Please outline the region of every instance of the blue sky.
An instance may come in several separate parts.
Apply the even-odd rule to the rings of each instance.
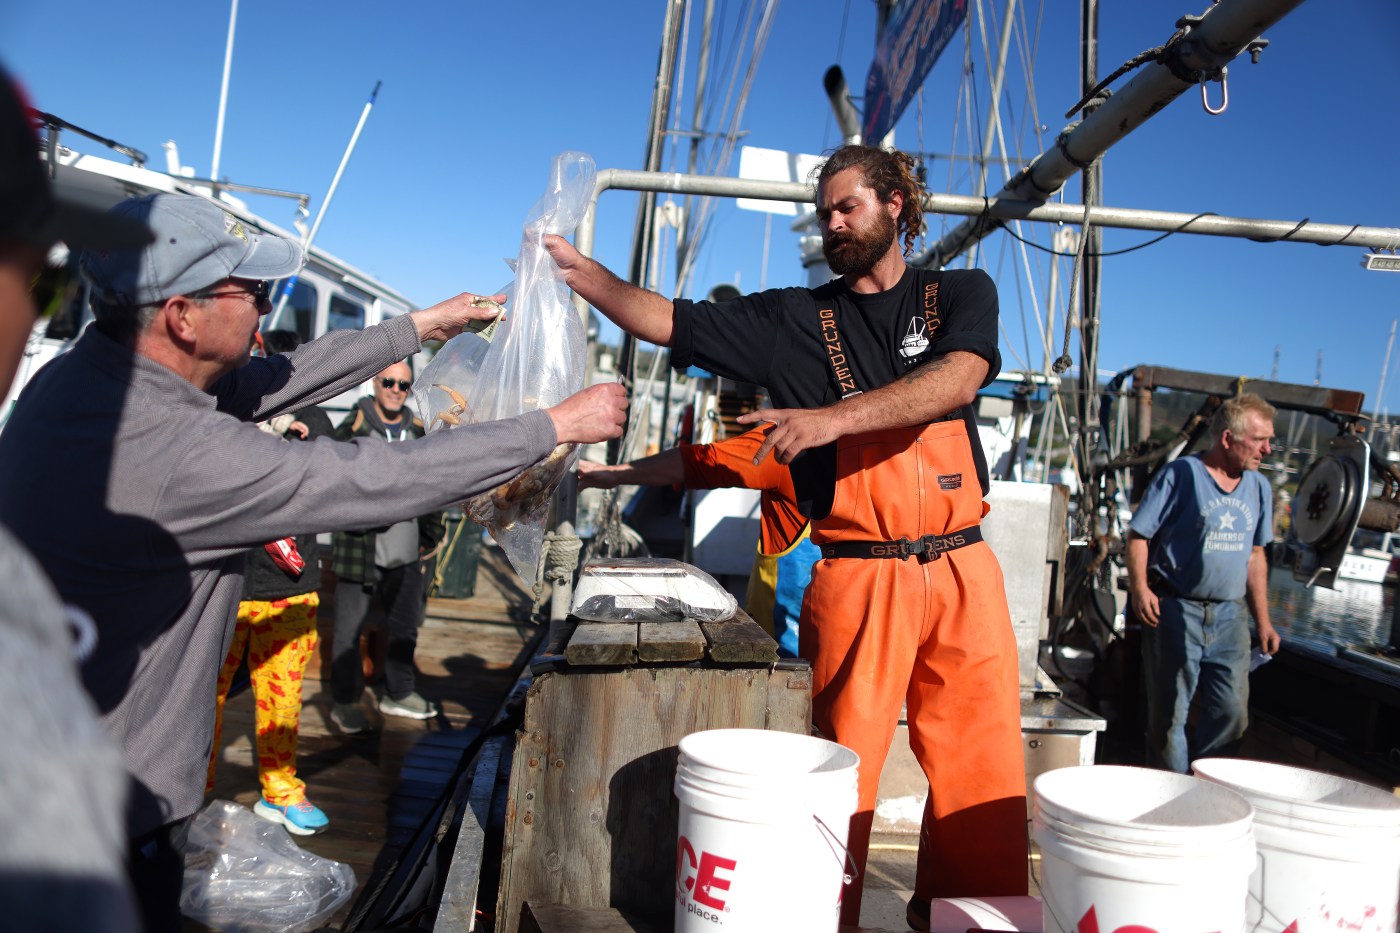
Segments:
[[[425,0],[396,4],[313,0],[241,0],[221,170],[234,181],[307,192],[316,211],[372,86],[385,83],[316,242],[425,304],[459,290],[490,291],[507,282],[523,218],[542,191],[553,155],[567,149],[589,153],[601,168],[640,168],[664,5],[659,1],[501,3]],[[1400,188],[1393,163],[1400,148],[1400,4],[1392,0],[1310,0],[1265,35],[1271,42],[1257,66],[1241,60],[1230,69],[1230,107],[1222,117],[1204,114],[1197,94],[1187,94],[1113,149],[1105,160],[1105,202],[1117,206],[1400,227]],[[1322,383],[1376,395],[1391,321],[1400,317],[1400,274],[1363,271],[1360,250],[1179,235],[1143,250],[1105,260],[1100,361],[1106,371],[1144,363],[1268,378],[1278,349],[1278,379],[1311,384],[1322,352]],[[0,3],[0,58],[26,83],[37,107],[146,151],[159,166],[163,141],[175,139],[183,161],[202,175],[210,171],[229,3],[154,0]],[[874,46],[875,8],[872,0],[784,0],[779,9],[743,122],[748,145],[815,153],[841,142],[820,82],[826,67],[840,62],[855,94],[861,93]],[[1028,46],[1034,54],[1034,99],[1044,134],[1032,132],[1022,56],[1013,56],[1002,106],[1009,146],[1029,160],[1054,138],[1077,94],[1078,4],[1065,0],[1027,3]],[[690,295],[726,280],[750,289],[802,283],[794,234],[775,216],[767,270],[762,268],[765,216],[721,206]],[[958,35],[899,124],[894,141],[910,151],[969,153],[966,111],[957,119],[964,41]],[[1043,365],[1016,242],[999,233],[988,239],[980,262],[1001,284],[1005,366]],[[1137,0],[1102,4],[1100,74],[1168,38],[1178,16],[1207,6]],[[616,270],[626,267],[637,195],[611,191],[600,202],[597,256]],[[966,170],[935,159],[928,172],[933,190],[969,191]],[[972,31],[978,133],[988,106],[987,69],[976,27]],[[1400,411],[1400,351],[1395,351],[1382,405]],[[254,209],[284,226],[292,220],[290,204],[252,201]],[[1108,251],[1144,242],[1151,234],[1109,230]],[[1036,293],[1045,303],[1048,259],[1031,253]],[[719,4],[731,33],[743,7],[731,0]],[[933,234],[961,219],[933,217]],[[1050,232],[1042,225],[1027,234],[1048,245]],[[1078,181],[1070,181],[1064,198],[1079,202]]]

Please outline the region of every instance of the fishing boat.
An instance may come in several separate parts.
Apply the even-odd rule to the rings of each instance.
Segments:
[[[1104,734],[1103,700],[1113,703],[1118,697],[1079,689],[1095,675],[1075,668],[1072,661],[1094,662],[1101,673],[1123,654],[1129,627],[1123,616],[1120,502],[1134,482],[1133,475],[1172,453],[1173,445],[1148,445],[1142,419],[1130,420],[1128,411],[1150,407],[1154,390],[1187,391],[1169,387],[1162,366],[1135,369],[1131,388],[1105,386],[1096,355],[1098,255],[1102,250],[1092,231],[1112,222],[1140,230],[1208,232],[1224,236],[1289,238],[1297,242],[1332,243],[1340,226],[1356,245],[1380,248],[1393,241],[1394,231],[1283,220],[1232,218],[1103,207],[1093,171],[1089,172],[1082,204],[1055,203],[1047,196],[1098,159],[1108,147],[1168,105],[1174,97],[1210,86],[1224,90],[1223,61],[1178,61],[1201,73],[1201,80],[1187,80],[1156,63],[1110,96],[1094,95],[1098,62],[1087,60],[1082,88],[1087,98],[1073,109],[1078,119],[1039,158],[1022,160],[1002,148],[999,160],[986,151],[1001,129],[994,111],[976,145],[964,139],[967,152],[958,154],[982,176],[963,193],[934,192],[924,207],[945,217],[965,217],[915,257],[920,264],[943,267],[977,249],[977,244],[1002,228],[1029,237],[1028,227],[1038,223],[1085,226],[1084,236],[1048,238],[1057,252],[1037,338],[1044,342],[1043,366],[1027,360],[986,389],[978,403],[979,425],[996,481],[993,515],[1004,520],[1002,539],[993,542],[1007,571],[1008,599],[1013,604],[1023,691],[1023,714],[1028,776],[1053,767],[1104,760],[1113,728],[1132,730],[1119,716]],[[505,856],[517,854],[558,828],[557,817],[542,808],[543,795],[528,781],[549,782],[574,794],[566,808],[596,835],[572,837],[557,851],[539,846],[540,874],[555,901],[583,906],[625,902],[647,894],[669,897],[668,886],[639,884],[634,878],[642,869],[632,854],[608,848],[613,835],[641,824],[654,830],[660,821],[655,811],[633,809],[623,793],[608,799],[609,781],[588,787],[598,807],[581,807],[574,775],[581,763],[577,758],[544,754],[520,710],[528,693],[540,694],[544,677],[557,674],[567,663],[542,640],[516,641],[517,656],[492,657],[491,665],[519,662],[520,678],[496,722],[489,721],[494,708],[484,699],[477,711],[492,727],[457,749],[450,780],[427,793],[420,790],[413,812],[422,817],[416,831],[402,822],[395,828],[414,839],[399,848],[413,857],[377,865],[348,929],[370,929],[367,916],[389,928],[396,914],[400,923],[428,923],[435,912],[437,929],[469,929],[488,925],[515,933],[507,918],[518,917],[521,905],[508,903],[500,874],[513,869]],[[800,182],[731,178],[722,162],[702,173],[662,173],[666,140],[714,138],[714,126],[700,126],[700,105],[693,132],[669,128],[672,91],[680,62],[681,13],[689,4],[668,4],[646,155],[639,169],[616,168],[600,171],[596,206],[579,230],[578,243],[586,252],[592,249],[597,212],[615,210],[609,191],[641,191],[631,279],[679,295],[698,266],[693,248],[704,240],[702,228],[689,228],[677,238],[677,282],[662,283],[656,273],[660,234],[667,228],[657,193],[668,192],[686,197],[685,218],[703,217],[702,199],[716,197],[759,198],[801,205],[810,201],[811,194]],[[753,401],[753,387],[735,386],[699,373],[685,380],[648,380],[636,347],[624,342],[613,356],[620,376],[634,388],[634,401],[652,400],[647,416],[635,419],[642,426],[612,458],[626,459],[678,439],[704,441]],[[289,305],[304,336],[313,336],[338,327],[372,323],[412,307],[399,293],[314,248],[306,280],[315,287],[314,297],[299,301],[294,290]],[[147,190],[183,190],[217,199],[242,220],[270,232],[286,232],[252,215],[234,200],[230,188],[190,177],[175,157],[165,173],[104,159],[113,166],[89,171],[82,158],[50,146],[57,183],[90,178],[109,190],[102,196],[112,199]],[[1297,3],[1259,0],[1224,0],[1202,16],[1190,18],[1203,47],[1227,49],[1231,57],[1257,45],[1257,31],[1287,14]],[[1078,313],[1082,346],[1077,373],[1054,368],[1056,331],[1052,311],[1057,308]],[[1288,397],[1305,388],[1223,375],[1191,374],[1201,395],[1222,397],[1241,389]],[[676,540],[693,555],[705,529],[734,528],[733,518],[752,519],[752,504],[717,504],[708,519],[681,525]],[[827,89],[844,138],[859,137],[863,128],[840,74],[830,76]],[[640,732],[619,707],[605,707],[605,715],[573,723],[578,729],[593,728],[601,733]],[[746,565],[752,553],[751,535],[747,532],[711,552]],[[551,628],[569,608],[570,582],[556,579],[549,608]],[[968,3],[921,3],[910,0],[904,11],[913,22],[932,9],[968,11]],[[640,775],[662,781],[652,769],[665,755],[653,754],[637,761],[618,781]],[[921,779],[915,774],[893,782],[883,796],[886,802],[899,802]],[[989,54],[983,78],[1006,73],[1008,40],[1003,40],[998,55]],[[1010,164],[1015,172],[1002,189],[988,183],[988,164]],[[877,12],[892,37],[900,26],[895,4],[881,0]],[[34,340],[56,342],[34,346],[34,356],[60,349],[65,338],[44,329]],[[900,822],[902,813],[919,811],[917,801],[912,807],[894,807],[887,830],[908,833],[911,820]],[[740,133],[741,106],[731,123],[723,123],[718,137],[730,148]],[[826,274],[807,248],[799,260],[816,282]],[[671,711],[669,696],[657,699],[646,715],[658,721]],[[334,741],[322,743],[318,763],[330,768],[337,753]],[[560,503],[563,516],[578,520],[579,527],[603,523],[586,517],[586,503],[571,517],[563,507],[567,496]],[[512,618],[530,614],[529,597],[516,591]],[[979,10],[977,23],[996,49],[996,20],[984,20]],[[1062,483],[1045,482],[1063,476],[1062,469],[1074,477],[1074,500]],[[672,430],[686,420],[672,415],[690,405],[692,429]],[[650,804],[665,796],[651,786],[636,794]],[[1009,38],[1016,20],[1009,4],[1001,21]],[[913,330],[905,340],[912,351],[927,337]],[[450,655],[441,659],[444,679],[455,673]],[[369,827],[364,847],[378,844],[377,827]],[[390,740],[407,744],[413,736],[405,730]],[[1340,679],[1360,683],[1347,668],[1341,668]],[[768,676],[793,674],[773,664]],[[1266,667],[1265,674],[1284,670],[1283,662]],[[504,573],[496,562],[491,579],[497,582]],[[1086,50],[1096,45],[1086,24]],[[1003,289],[1004,314],[1013,290]],[[776,701],[799,691],[773,692]],[[519,722],[504,715],[512,703]],[[650,361],[664,366],[663,354],[654,354]],[[448,625],[434,633],[446,642]],[[1101,395],[1112,396],[1109,405],[1098,405]],[[652,538],[638,522],[639,537]],[[133,188],[127,177],[138,177],[141,183]],[[1067,301],[1062,282],[1071,281]],[[1163,23],[1163,35],[1170,34],[1171,23]],[[1329,398],[1317,406],[1334,409]],[[870,925],[895,928],[894,921]],[[1355,399],[1350,410],[1359,412],[1360,400]],[[587,850],[587,858],[575,850],[580,844]],[[902,899],[896,915],[902,925]],[[409,861],[425,867],[415,872]],[[923,78],[911,81],[916,91]],[[976,42],[968,31],[969,48]],[[866,100],[868,113],[875,101]],[[599,365],[598,375],[610,368]]]
[[[153,169],[143,151],[79,128],[52,114],[41,114],[44,136],[40,154],[49,170],[54,188],[78,202],[105,210],[126,198],[156,193],[181,193],[210,199],[253,230],[305,242],[310,231],[306,224],[309,195],[262,187],[198,178],[194,169],[181,164],[175,142],[164,144],[165,170]],[[287,294],[278,311],[264,318],[262,329],[288,328],[308,340],[331,331],[364,328],[417,308],[403,293],[312,242],[303,271],[290,282],[278,282],[273,295]],[[52,297],[46,313],[35,323],[13,385],[0,410],[0,427],[28,379],[48,361],[66,349],[92,318],[90,288],[77,272],[74,260],[60,244],[51,258],[46,285]],[[253,212],[239,193],[283,198],[292,209],[291,230]],[[322,404],[333,416],[349,411],[361,393],[354,388]],[[101,154],[85,152],[64,143],[73,136],[97,142]]]

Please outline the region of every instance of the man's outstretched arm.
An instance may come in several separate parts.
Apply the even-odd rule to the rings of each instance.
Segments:
[[[542,243],[563,273],[566,284],[623,330],[636,337],[659,346],[672,347],[673,331],[673,303],[657,293],[642,289],[623,281],[595,260],[584,256],[567,240],[557,235],[546,235]]]

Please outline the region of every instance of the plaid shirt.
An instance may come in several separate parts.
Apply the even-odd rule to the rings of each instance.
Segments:
[[[375,567],[376,532],[387,530],[387,527],[363,531],[343,531],[334,533],[332,568],[337,578],[371,584],[379,577]],[[366,398],[337,426],[334,437],[344,442],[356,437],[379,436],[384,429],[372,409],[373,400]],[[418,518],[420,554],[432,550],[445,535],[445,526],[441,512],[431,512]],[[406,428],[413,439],[422,438],[425,432],[421,420],[414,416]]]

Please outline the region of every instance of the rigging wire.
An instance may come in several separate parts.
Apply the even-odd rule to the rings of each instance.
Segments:
[[[1154,245],[1175,234],[1183,231],[1194,222],[1206,216],[1220,216],[1212,212],[1200,212],[1172,230],[1167,231],[1147,241],[1125,248],[1109,251],[1089,251],[1082,254],[1087,257],[1096,258],[1112,257],[1125,254]],[[1081,254],[1060,252],[1053,249],[1022,238],[1008,228],[1002,227],[1009,235],[1027,245],[1053,256],[1073,258]]]
[[[838,35],[835,62],[839,65],[842,59],[851,4],[851,0],[846,0],[843,11],[840,29]],[[827,148],[829,144],[829,133],[833,118],[832,108],[825,108],[824,124],[821,137],[823,148]]]
[[[779,0],[765,0],[761,17],[755,30],[747,67],[735,106],[731,114],[728,127],[723,135],[719,155],[709,173],[716,175],[726,174],[739,136],[744,114],[767,43],[771,35]],[[714,209],[714,198],[703,199],[699,207],[702,217],[702,224],[695,241],[697,253],[704,243],[711,228],[709,221]],[[686,257],[685,265],[677,271],[677,294],[681,293],[694,268],[694,253]]]

